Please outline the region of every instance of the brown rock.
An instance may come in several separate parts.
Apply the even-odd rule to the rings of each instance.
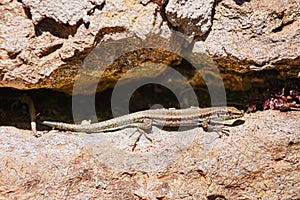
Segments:
[[[117,0],[113,1],[91,0],[70,1],[0,0],[0,87],[11,87],[19,89],[50,88],[72,94],[75,81],[79,79],[84,80],[76,93],[87,94],[111,88],[130,71],[134,72],[124,82],[124,84],[146,77],[158,77],[167,72],[168,66],[180,66],[192,86],[218,85],[219,69],[225,88],[231,90],[246,91],[255,86],[263,86],[268,79],[283,80],[291,78],[299,78],[300,53],[300,4],[298,0],[282,1],[250,0],[194,1],[129,1]],[[299,134],[299,112],[282,113],[275,111],[266,111],[248,115],[245,125],[231,128],[230,136],[220,138],[217,133],[204,133],[200,128],[179,132],[168,132],[153,128],[152,143],[142,137],[135,152],[130,151],[135,138],[128,136],[136,129],[129,129],[103,134],[92,134],[63,132],[51,132],[40,138],[35,138],[29,132],[10,127],[0,127],[0,199],[7,199],[209,199],[300,199]],[[187,61],[193,61],[201,67],[201,74],[185,70]],[[180,38],[172,28],[189,36]],[[180,82],[170,79],[174,85],[181,86]],[[96,88],[91,87],[100,80],[98,76],[103,76]],[[217,69],[210,58],[215,59]],[[145,65],[149,70],[144,74]]]
[[[0,199],[37,199],[44,198],[59,199],[63,198],[68,199],[133,199],[137,198],[148,199],[229,199],[300,199],[300,168],[299,164],[300,152],[299,112],[292,112],[284,113],[277,111],[265,111],[246,116],[246,124],[230,128],[230,135],[219,138],[218,133],[205,133],[199,128],[178,132],[168,132],[154,128],[153,134],[149,135],[153,140],[152,144],[143,137],[134,153],[130,151],[135,138],[128,138],[135,128],[129,128],[114,132],[93,134],[61,132],[51,132],[38,139],[26,132],[10,127],[2,127],[0,137],[1,162],[0,167]]]
[[[104,0],[91,0],[71,1],[63,0],[51,1],[23,0],[22,2],[24,6],[30,10],[31,17],[34,24],[36,24],[41,21],[45,18],[49,18],[53,19],[57,22],[60,22],[64,24],[68,24],[72,26],[77,24],[81,19],[85,22],[89,21],[88,17],[88,13],[93,12],[96,7],[104,4]]]
[[[247,64],[252,64],[262,68],[267,65],[274,65],[275,69],[277,64],[296,65],[300,65],[299,54],[299,31],[300,23],[299,19],[300,15],[300,2],[296,0],[287,2],[279,1],[240,1],[234,2],[230,0],[226,0],[220,2],[216,7],[212,29],[205,42],[208,51],[211,55],[223,58],[235,60]]]
[[[107,60],[112,66],[101,66],[114,72],[103,76],[103,84],[99,84],[97,91],[102,91],[113,86],[115,80],[124,75],[123,69],[125,65],[130,68],[135,68],[148,62],[148,57],[140,55],[132,59],[141,48],[152,47],[153,55],[147,54],[152,62],[159,63],[163,59],[154,57],[161,54],[166,57],[164,64],[171,65],[181,60],[175,55],[171,56],[158,48],[169,51],[174,42],[171,30],[167,24],[190,36],[190,42],[195,39],[196,44],[177,46],[175,53],[186,51],[190,48],[195,52],[206,52],[216,61],[223,78],[231,76],[230,81],[225,81],[225,87],[234,90],[248,90],[252,78],[246,80],[242,78],[243,74],[259,70],[274,69],[278,71],[277,79],[297,78],[299,71],[299,18],[300,3],[296,0],[286,2],[278,1],[238,1],[226,0],[215,3],[211,1],[203,1],[191,3],[187,1],[171,1],[164,3],[160,1],[146,1],[126,3],[121,0],[117,1],[93,1],[85,0],[73,2],[65,1],[50,2],[28,1],[1,1],[1,15],[0,86],[22,89],[37,88],[51,88],[72,94],[72,88],[78,71],[88,55],[99,47],[104,47],[108,44],[115,44],[103,54],[98,55],[98,60]],[[97,79],[96,68],[87,73],[88,79],[93,80]],[[122,55],[117,54],[121,48],[127,52],[120,61],[114,61]],[[200,79],[188,80],[198,86],[204,86]],[[137,43],[133,46],[123,43],[123,40],[133,40]],[[268,78],[261,76],[259,81],[263,82]],[[126,63],[119,62],[127,59]]]
[[[205,0],[197,1],[190,1],[170,0],[165,8],[166,16],[171,25],[176,28],[181,32],[190,36],[202,36],[208,32],[212,25],[212,18],[214,6],[214,0],[204,1]]]

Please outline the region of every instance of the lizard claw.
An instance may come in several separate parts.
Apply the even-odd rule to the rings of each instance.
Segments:
[[[222,128],[220,132],[217,132],[223,134],[225,134],[223,135],[229,136],[230,130],[227,128]],[[223,136],[219,134],[221,138]]]

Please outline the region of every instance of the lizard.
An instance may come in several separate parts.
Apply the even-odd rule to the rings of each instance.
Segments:
[[[237,119],[242,118],[245,112],[241,111],[234,107],[223,107],[217,107],[205,108],[193,107],[182,109],[169,108],[155,109],[140,111],[100,122],[91,124],[71,124],[59,122],[47,121],[43,121],[42,124],[56,129],[80,132],[93,133],[103,131],[111,131],[115,130],[120,129],[127,126],[133,126],[137,127],[137,131],[135,131],[132,135],[138,131],[140,134],[134,144],[132,150],[136,147],[137,143],[143,134],[149,141],[153,141],[144,133],[151,131],[152,126],[171,127],[178,127],[182,126],[186,127],[197,126],[201,126],[205,131],[209,131],[216,130],[209,124],[225,124],[221,121],[233,119]],[[238,124],[241,122],[239,120]]]

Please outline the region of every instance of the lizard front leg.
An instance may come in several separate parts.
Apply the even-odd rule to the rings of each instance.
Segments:
[[[217,125],[216,124],[214,125],[208,123],[210,122],[206,121],[202,121],[204,122],[201,122],[201,127],[202,127],[204,131],[209,132],[214,132],[221,133],[227,136],[229,136],[229,131],[228,129],[223,126],[225,125],[219,125],[221,124]],[[220,133],[219,135],[221,136]]]
[[[204,131],[209,132],[213,132],[213,131],[224,134],[224,135],[229,136],[229,132],[230,132],[228,128],[227,127],[237,126],[242,124],[246,121],[239,119],[238,119],[234,121],[235,122],[229,124],[224,122],[213,121],[209,122],[210,121],[204,121],[200,123]]]

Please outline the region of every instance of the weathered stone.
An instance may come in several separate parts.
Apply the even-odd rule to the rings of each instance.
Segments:
[[[59,199],[133,199],[137,198],[144,199],[217,199],[215,198],[232,200],[239,199],[300,199],[300,137],[299,112],[264,111],[246,116],[246,123],[240,126],[230,128],[230,135],[221,137],[216,133],[206,133],[199,128],[178,132],[167,132],[154,127],[153,134],[149,134],[153,141],[152,143],[142,137],[135,151],[131,152],[131,147],[137,135],[129,136],[136,129],[128,128],[114,132],[93,134],[61,132],[51,132],[39,138],[32,136],[29,131],[24,131],[9,127],[1,127],[0,132],[0,172],[0,199],[38,199],[42,198]]]
[[[75,80],[81,79],[83,84],[78,87],[76,93],[85,94],[113,87],[120,78],[127,75],[126,83],[142,78],[160,76],[171,65],[178,65],[184,62],[183,58],[196,63],[201,67],[200,74],[188,72],[189,83],[195,87],[218,84],[215,77],[221,76],[226,89],[246,91],[252,87],[264,85],[269,76],[268,69],[274,69],[277,79],[299,78],[300,54],[300,2],[296,0],[285,1],[267,0],[177,1],[178,0],[160,1],[88,0],[74,1],[0,0],[0,86],[22,89],[39,88],[50,88],[72,94]],[[49,196],[54,199],[132,199],[136,198],[147,199],[300,199],[300,173],[299,160],[300,156],[299,113],[295,112],[283,113],[270,111],[248,115],[245,125],[231,128],[230,136],[221,138],[215,133],[208,134],[196,129],[179,132],[167,132],[154,128],[153,143],[142,138],[135,152],[130,151],[135,138],[128,137],[135,129],[126,129],[106,134],[50,133],[40,138],[35,138],[27,131],[5,127],[0,128],[0,199],[41,199]],[[186,34],[189,38],[173,36],[172,27]],[[211,59],[206,56],[196,57],[205,53],[215,60],[221,75],[217,74]],[[103,76],[96,89],[91,91],[89,87],[99,82],[99,76]],[[174,85],[180,86],[180,82],[170,79]],[[144,71],[144,66],[150,66],[148,72]],[[204,81],[203,76],[207,76],[208,81]],[[135,72],[131,75],[127,73],[131,71]]]
[[[299,57],[300,53],[300,2],[296,0],[290,1],[245,1],[241,4],[235,3],[231,0],[223,0],[216,7],[212,29],[205,42],[206,48],[210,55],[220,58],[224,58],[228,61],[233,60],[243,64],[247,66],[252,65],[262,68],[269,65],[276,69],[276,65],[293,65],[300,66],[300,61]]]
[[[166,16],[169,22],[180,31],[190,36],[201,36],[207,33],[211,27],[212,23],[214,0],[208,0],[210,1],[205,0],[197,1],[183,0],[185,1],[179,0],[170,0],[165,8]]]
[[[100,2],[93,3],[93,7],[86,5],[87,9],[92,9],[94,12],[82,11],[88,14],[87,20],[81,20],[86,14],[72,15],[79,7],[74,8],[71,13],[66,9],[52,10],[62,6],[64,2],[58,3],[56,8],[51,2],[43,2],[45,4],[41,10],[50,11],[39,15],[38,5],[31,1],[27,1],[22,4],[15,1],[11,1],[4,4],[1,8],[3,10],[2,15],[7,17],[0,18],[4,24],[2,32],[7,34],[3,35],[1,43],[2,48],[0,54],[2,59],[0,67],[1,71],[1,80],[0,85],[3,87],[14,87],[19,89],[38,88],[51,88],[60,90],[67,93],[72,93],[72,89],[76,75],[84,59],[96,46],[100,42],[110,40],[118,42],[118,41],[128,37],[134,37],[139,40],[154,36],[166,41],[170,32],[160,16],[157,12],[158,5],[153,3],[142,4],[134,3],[131,6],[121,1],[106,2],[105,7],[99,6]],[[10,16],[16,16],[20,16],[15,24],[22,24],[27,23],[31,29],[28,34],[22,29],[25,25],[20,27],[21,31],[18,36],[12,32]],[[115,79],[120,75],[116,73],[116,77],[112,76],[106,77],[106,80]],[[35,13],[34,23],[34,27],[29,17]],[[144,46],[137,46],[137,50],[143,47]],[[98,55],[102,60],[104,55]],[[98,90],[101,91],[107,88],[105,87]],[[144,17],[139,20],[140,15]],[[114,52],[119,51],[116,48]]]
[[[98,6],[104,5],[104,0],[86,0],[74,1],[62,0],[52,1],[48,0],[44,1],[32,0],[21,0],[25,7],[30,9],[30,12],[33,23],[36,24],[43,20],[45,18],[49,18],[53,19],[57,22],[60,22],[66,24],[72,25],[76,25],[79,21],[83,20],[84,22],[88,22],[88,13],[92,12]]]
[[[85,58],[96,48],[107,43],[114,44],[114,50],[110,47],[107,52],[98,55],[100,60],[108,60],[111,66],[102,66],[113,71],[102,77],[103,84],[99,84],[97,91],[101,91],[114,86],[113,82],[124,75],[123,67],[124,63],[118,62],[112,63],[111,58],[117,59],[120,48],[128,51],[121,61],[125,61],[128,68],[135,68],[147,61],[149,57],[142,56],[139,58],[134,56],[139,49],[152,46],[153,55],[148,54],[152,62],[157,63],[162,59],[153,57],[160,54],[167,57],[164,62],[167,66],[175,63],[169,58],[174,57],[176,64],[180,60],[178,56],[162,53],[174,44],[172,33],[166,23],[197,39],[192,52],[208,53],[216,61],[223,78],[231,76],[230,81],[224,80],[225,87],[234,90],[248,90],[252,83],[241,78],[242,74],[256,70],[277,69],[279,74],[277,78],[282,79],[297,77],[299,73],[299,16],[300,6],[298,1],[281,2],[277,1],[238,1],[225,0],[216,3],[212,1],[200,2],[182,1],[170,1],[165,4],[161,1],[124,2],[120,0],[116,1],[92,1],[84,0],[71,3],[66,1],[53,2],[47,1],[41,2],[24,0],[21,4],[17,1],[2,1],[1,11],[0,66],[0,87],[12,87],[20,89],[39,88],[51,88],[71,94],[76,75]],[[96,70],[91,70],[88,75],[92,80],[96,80],[98,74]],[[204,82],[199,79],[188,80],[194,85],[203,86]],[[124,40],[141,41],[133,45],[136,49],[131,48]],[[177,46],[183,49],[193,45],[191,42],[188,46]],[[135,60],[126,61],[133,56]],[[142,41],[147,41],[145,46]],[[261,83],[266,79],[262,78]]]

